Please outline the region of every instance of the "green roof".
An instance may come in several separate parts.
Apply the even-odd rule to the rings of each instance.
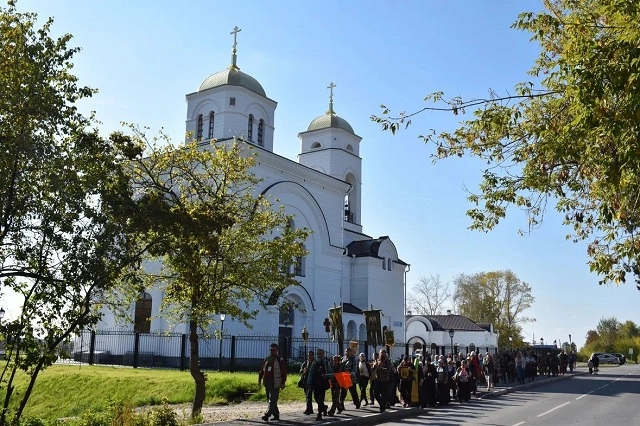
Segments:
[[[345,120],[334,113],[330,111],[323,115],[318,117],[312,121],[308,127],[307,131],[319,130],[329,128],[340,128],[345,130],[352,134],[356,134],[350,124]]]
[[[266,98],[266,94],[263,88],[257,80],[236,68],[231,67],[227,69],[211,75],[200,85],[199,91],[203,91],[209,89],[226,85],[241,86]]]

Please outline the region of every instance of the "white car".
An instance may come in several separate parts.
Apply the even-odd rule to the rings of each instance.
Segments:
[[[599,357],[600,364],[614,364],[618,365],[620,363],[619,358],[611,354],[605,353],[603,354],[598,354],[598,359]]]

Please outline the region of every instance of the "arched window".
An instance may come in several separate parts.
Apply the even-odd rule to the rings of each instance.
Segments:
[[[353,173],[347,173],[344,179],[347,183],[351,184],[352,190],[348,192],[345,196],[345,205],[349,205],[349,213],[345,218],[347,222],[354,223],[358,223],[359,212],[358,210],[360,206],[357,200],[358,200],[357,193],[359,192],[359,188],[358,181]]]
[[[208,139],[212,139],[213,138],[214,128],[214,113],[212,110],[209,115],[209,122]]]
[[[321,148],[321,146],[320,142],[315,142],[311,145],[311,149],[316,149]]]
[[[295,311],[295,307],[291,301],[287,300],[280,309],[279,314],[279,324],[286,327],[294,325],[295,317],[294,313]]]
[[[305,261],[305,257],[301,256],[297,256],[295,260],[294,265],[294,275],[297,276],[305,276],[305,270],[304,265]],[[304,245],[300,245],[303,250],[305,249]]]
[[[249,117],[248,121],[247,138],[248,141],[252,141],[253,137],[253,124],[254,118],[252,114],[250,114]]]
[[[367,339],[367,335],[366,326],[363,324],[362,323],[359,327],[358,336],[358,340],[361,341],[366,341]]]
[[[152,298],[150,294],[142,291],[139,295],[135,305],[134,332],[141,333],[150,333],[150,320],[152,309]]]
[[[353,148],[351,144],[348,144],[346,147],[347,150],[351,152],[353,152]]]
[[[197,118],[196,138],[198,140],[202,140],[203,132],[203,117],[200,113]]]
[[[258,126],[258,130],[257,141],[259,146],[264,146],[264,140],[263,142],[264,132],[264,120],[260,118]]]
[[[347,323],[346,338],[348,340],[353,340],[358,338],[357,333],[357,327],[356,323],[352,320],[351,320]]]

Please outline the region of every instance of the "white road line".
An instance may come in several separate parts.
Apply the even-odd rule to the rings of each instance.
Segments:
[[[624,377],[618,377],[618,378],[604,385],[597,388],[592,391],[582,395],[576,398],[576,400],[579,400],[586,396],[587,396],[593,393],[598,390],[602,389],[612,384],[613,383],[618,381],[622,379]],[[632,373],[628,373],[625,375],[629,375]]]
[[[520,426],[526,423],[527,422],[523,421],[518,423],[517,423],[514,425],[512,426]]]
[[[576,398],[576,400],[580,400],[580,399],[593,393],[595,391],[591,391]]]
[[[567,402],[565,403],[560,405],[545,412],[538,415],[537,417],[541,417],[550,413],[564,406],[569,404],[571,402]]]

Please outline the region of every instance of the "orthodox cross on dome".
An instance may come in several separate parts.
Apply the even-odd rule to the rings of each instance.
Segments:
[[[332,82],[327,87],[329,89],[330,89],[329,108],[328,114],[329,113],[333,114],[334,113],[333,108],[333,88],[337,86]]]
[[[238,26],[234,26],[234,30],[229,33],[234,36],[234,41],[232,51],[232,63],[230,67],[228,68],[235,70],[239,70],[239,68],[236,64],[237,57],[236,55],[237,51],[236,46],[237,48],[237,35],[241,30]]]

